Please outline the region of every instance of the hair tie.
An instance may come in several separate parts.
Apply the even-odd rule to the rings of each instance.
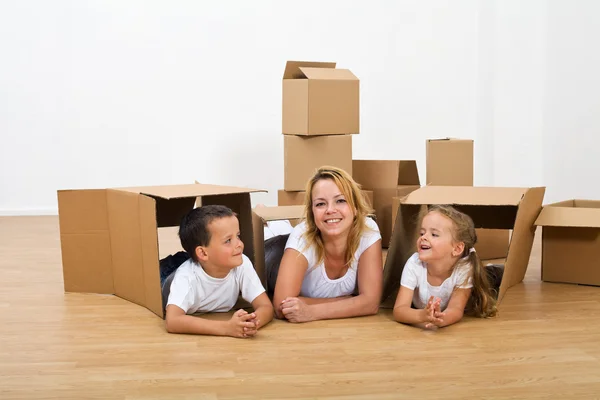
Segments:
[[[476,251],[474,247],[472,247],[469,249],[469,253],[476,253]]]

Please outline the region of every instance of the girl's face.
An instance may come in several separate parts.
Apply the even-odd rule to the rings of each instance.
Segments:
[[[312,209],[316,226],[324,237],[334,237],[348,233],[352,225],[355,214],[342,193],[332,179],[322,179],[314,184],[312,191]]]
[[[423,218],[421,226],[419,238],[417,240],[417,250],[419,255],[419,259],[424,262],[441,261],[449,261],[461,255],[464,245],[455,242],[453,235],[455,227],[453,222],[447,217],[437,212],[430,212]]]

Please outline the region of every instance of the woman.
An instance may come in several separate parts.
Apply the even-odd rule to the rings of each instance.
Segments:
[[[305,220],[294,228],[288,239],[277,277],[273,300],[276,316],[294,322],[304,322],[316,320],[352,317],[376,314],[381,300],[383,272],[381,238],[377,225],[369,216],[370,210],[356,182],[342,169],[325,166],[318,169],[307,185],[305,201]],[[358,286],[358,295],[354,295]]]

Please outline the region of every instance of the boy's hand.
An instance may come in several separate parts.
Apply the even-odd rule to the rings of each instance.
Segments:
[[[426,329],[430,329],[440,327],[443,322],[443,318],[445,315],[440,309],[441,299],[431,296],[429,299],[425,309],[424,310],[424,322],[426,322],[425,327]]]
[[[231,319],[227,323],[227,335],[230,336],[240,338],[248,338],[254,336],[257,332],[257,324],[255,312],[250,314],[244,310],[240,309],[234,313]]]

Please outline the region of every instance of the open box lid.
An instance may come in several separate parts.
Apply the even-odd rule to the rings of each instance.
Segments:
[[[488,206],[517,206],[529,188],[482,187],[462,186],[425,186],[414,191],[402,199],[401,203],[411,205],[427,205],[438,204]]]
[[[294,205],[292,206],[261,207],[257,207],[252,210],[257,215],[264,221],[272,221],[294,219],[302,218],[304,211],[304,205]]]
[[[300,69],[300,67],[307,67],[323,69],[325,68],[329,69],[333,69],[337,66],[335,62],[321,62],[299,61],[287,61],[283,79],[296,79],[307,78],[304,74]]]
[[[309,67],[300,67],[299,70],[303,73],[306,78],[314,80],[359,80],[350,70],[346,69],[315,68]]]
[[[544,206],[534,224],[540,226],[567,227],[581,227],[600,228],[600,201],[586,200],[569,200]]]
[[[190,198],[194,198],[203,196],[244,193],[265,192],[267,190],[236,187],[216,185],[206,184],[184,184],[182,185],[175,185],[153,186],[138,187],[114,188],[118,190],[147,195],[153,197],[167,200],[171,199]]]

